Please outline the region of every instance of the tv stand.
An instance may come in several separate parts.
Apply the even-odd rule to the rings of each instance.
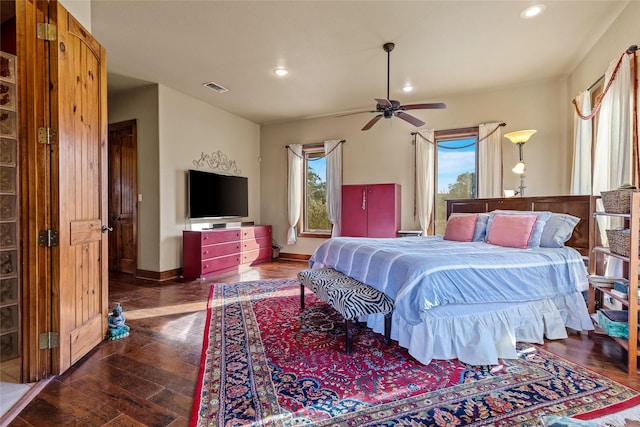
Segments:
[[[272,227],[268,225],[257,226],[246,226],[235,228],[220,228],[197,231],[183,230],[183,278],[190,280],[203,279],[224,272],[233,270],[244,264],[252,265],[271,260],[272,252]]]

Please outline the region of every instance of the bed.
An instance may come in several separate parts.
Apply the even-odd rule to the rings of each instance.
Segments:
[[[433,359],[457,359],[473,365],[497,364],[500,358],[517,358],[516,341],[542,343],[544,339],[561,339],[567,337],[567,328],[579,331],[594,329],[582,293],[588,289],[586,262],[592,242],[593,226],[593,198],[589,196],[559,196],[507,199],[476,199],[447,201],[448,224],[445,236],[408,237],[385,239],[341,237],[329,239],[319,246],[310,259],[311,268],[331,267],[384,293],[396,301],[392,321],[391,338],[407,349],[413,357],[426,365]],[[550,234],[551,224],[570,217],[574,222],[564,237]],[[366,319],[368,326],[381,334],[384,328],[384,316],[372,315]],[[486,221],[483,237],[480,232],[482,221]],[[514,242],[521,233],[527,237]],[[467,230],[459,236],[457,230]]]

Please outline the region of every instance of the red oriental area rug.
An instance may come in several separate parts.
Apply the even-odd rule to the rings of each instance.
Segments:
[[[382,336],[362,327],[355,333],[354,352],[350,355],[345,354],[343,321],[339,314],[307,291],[305,309],[300,313],[298,281],[280,279],[229,284],[215,284],[212,289],[205,332],[200,372],[190,426],[274,425],[355,426],[385,425],[420,426],[538,426],[542,415],[554,415],[590,419],[626,410],[640,404],[639,392],[536,347],[522,345],[519,360],[504,360],[504,369],[494,373],[491,366],[470,366],[455,360],[435,361],[428,365],[420,364],[394,343],[385,346]]]

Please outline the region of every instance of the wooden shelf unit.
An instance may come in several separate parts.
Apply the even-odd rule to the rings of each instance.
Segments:
[[[629,257],[612,252],[609,247],[597,246],[593,248],[594,256],[605,255],[619,259],[625,264],[624,270],[628,286],[628,299],[621,298],[611,292],[610,288],[590,278],[589,295],[588,304],[590,313],[596,313],[596,299],[602,300],[604,294],[620,302],[628,311],[627,322],[628,320],[629,339],[614,337],[610,337],[627,351],[627,371],[630,376],[638,373],[637,358],[640,354],[638,350],[638,271],[638,263],[640,232],[640,192],[634,192],[631,196],[631,205],[630,214],[617,214],[602,212],[595,212],[593,217],[604,216],[622,218],[630,230],[630,239]],[[596,263],[592,262],[590,268],[591,275],[595,276]],[[597,328],[596,333],[605,333]]]
[[[196,231],[187,230],[183,231],[183,277],[189,280],[204,279],[210,276],[235,269],[239,266],[245,264],[252,265],[271,260],[272,254],[272,229],[270,225],[262,226],[246,226],[238,228],[224,228]]]

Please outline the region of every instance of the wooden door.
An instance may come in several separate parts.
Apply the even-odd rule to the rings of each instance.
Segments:
[[[136,119],[109,125],[109,223],[112,229],[109,240],[109,270],[126,273],[135,274],[137,266],[137,130]]]
[[[49,4],[45,1],[29,0],[16,2],[16,37],[18,72],[18,106],[18,123],[20,170],[20,242],[22,263],[21,276],[21,342],[22,382],[32,382],[49,377],[52,373],[52,349],[40,343],[40,337],[51,332],[58,332],[58,327],[52,328],[53,291],[52,248],[41,244],[39,238],[40,231],[52,229],[51,192],[51,174],[52,146],[38,142],[38,129],[50,127],[49,100],[49,47],[51,43],[37,36],[37,24],[49,22]]]
[[[363,237],[367,236],[367,225],[366,216],[367,200],[366,185],[342,185],[342,208],[341,231],[341,236],[359,237]]]
[[[106,79],[106,51],[58,2],[50,1],[51,21],[57,24],[57,40],[50,45],[51,95],[51,125],[58,135],[52,146],[51,172],[53,225],[59,232],[58,245],[53,247],[53,328],[59,327],[59,348],[53,355],[53,373],[58,374],[64,371],[101,341],[107,331],[108,301],[108,247],[107,236],[102,227],[107,227],[107,136]]]

